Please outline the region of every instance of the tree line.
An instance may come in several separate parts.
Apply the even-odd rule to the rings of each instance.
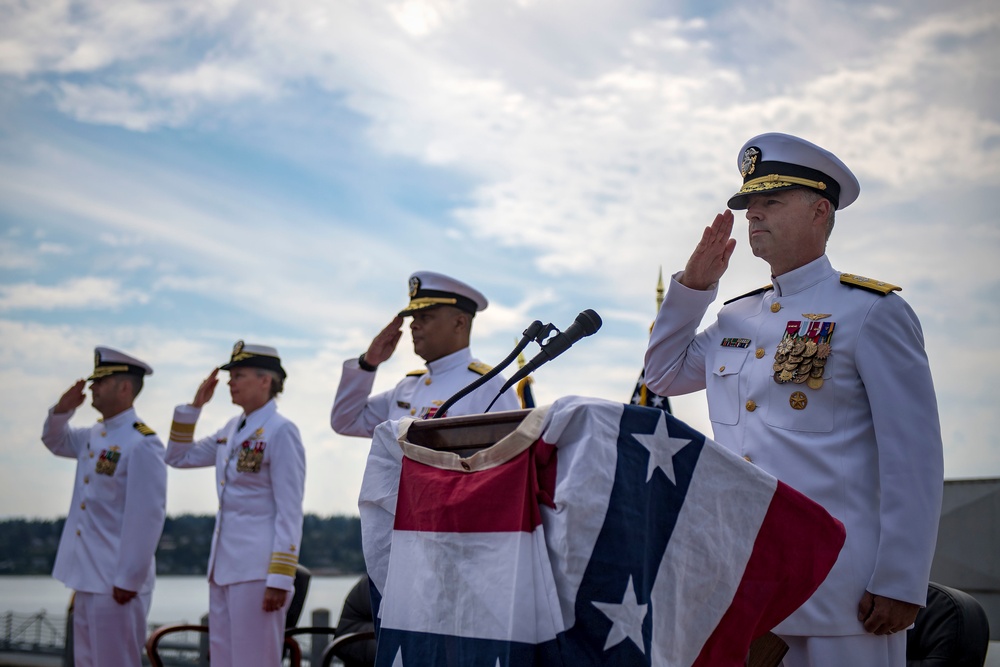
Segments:
[[[362,551],[360,518],[341,516],[322,517],[308,513],[304,518],[300,562],[317,575],[361,574],[365,571]],[[53,520],[15,519],[0,521],[0,575],[34,575],[51,573],[65,518]],[[167,518],[156,554],[157,575],[205,575],[211,546],[214,516],[182,515]]]

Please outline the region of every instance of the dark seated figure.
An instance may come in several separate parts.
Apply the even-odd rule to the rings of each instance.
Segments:
[[[335,636],[339,637],[345,634],[366,631],[374,631],[374,625],[370,597],[369,580],[367,575],[363,575],[351,590],[346,597],[336,629]],[[345,645],[337,654],[344,663],[345,667],[366,667],[375,664],[376,643],[373,639]]]
[[[908,630],[906,655],[908,667],[982,667],[985,661],[989,642],[989,624],[984,610],[978,601],[970,595],[962,591],[931,582],[928,586],[927,606],[919,611],[913,628]]]

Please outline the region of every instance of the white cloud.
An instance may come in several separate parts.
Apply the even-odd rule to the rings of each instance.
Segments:
[[[662,2],[653,18],[646,2],[462,2],[446,0],[317,3],[304,0],[195,3],[162,1],[151,3],[75,3],[21,3],[0,26],[0,70],[23,80],[11,95],[50,92],[59,111],[78,121],[123,127],[176,140],[177,150],[232,123],[247,129],[242,148],[259,149],[257,128],[272,120],[271,150],[309,179],[337,182],[324,154],[340,146],[311,140],[330,125],[316,110],[355,114],[369,151],[408,165],[402,181],[424,164],[464,180],[432,211],[393,202],[386,227],[315,212],[294,187],[258,191],[224,172],[103,144],[100,136],[127,143],[128,133],[32,135],[4,134],[25,147],[22,161],[0,163],[0,199],[17,208],[17,225],[0,245],[4,269],[28,273],[0,290],[0,308],[111,309],[107,296],[125,282],[74,284],[52,260],[92,256],[95,271],[148,269],[145,291],[124,292],[136,304],[227,304],[243,311],[229,319],[199,312],[174,327],[139,329],[112,316],[103,329],[0,323],[3,340],[18,340],[0,367],[6,385],[32,382],[28,358],[44,367],[27,396],[7,395],[20,414],[39,413],[67,383],[66,368],[83,366],[96,339],[133,347],[154,359],[157,374],[142,396],[144,415],[163,433],[173,404],[187,399],[200,377],[223,358],[236,336],[263,336],[288,354],[293,379],[281,405],[297,420],[310,448],[309,506],[314,512],[354,511],[365,442],[333,436],[325,422],[342,359],[357,355],[402,302],[405,278],[413,268],[437,268],[484,286],[493,304],[476,322],[474,351],[486,361],[501,359],[530,319],[558,319],[593,306],[606,317],[605,330],[537,374],[536,392],[543,402],[571,393],[626,400],[639,371],[658,266],[668,275],[682,266],[702,229],[738,182],[735,151],[749,135],[770,129],[800,133],[835,150],[862,177],[863,198],[839,217],[830,252],[837,267],[899,283],[923,320],[941,399],[949,475],[1000,471],[1000,457],[988,445],[1000,424],[984,398],[997,366],[982,342],[996,338],[993,301],[1000,237],[988,213],[1000,175],[997,76],[986,64],[998,60],[1000,11],[987,2],[866,6],[828,2],[821,30],[802,30],[815,22],[813,4],[799,0],[752,8],[733,3],[720,12],[686,19]],[[767,282],[766,267],[750,255],[738,225],[738,248],[722,288],[729,296]],[[710,431],[702,394],[674,399],[677,412],[698,429]],[[404,344],[377,378],[382,389],[419,362]],[[212,505],[210,480],[194,494],[175,494],[170,511],[203,511]],[[42,245],[25,250],[14,244],[34,223],[49,231]],[[203,418],[206,427],[221,423],[232,411],[221,393]],[[36,346],[56,346],[67,339],[57,367]],[[82,229],[95,241],[84,247],[62,240]],[[378,182],[364,196],[381,200],[412,194],[382,193]],[[9,428],[25,439],[38,434],[18,419]],[[171,476],[175,483],[198,485],[198,477]],[[72,257],[42,250],[74,249]]]
[[[119,309],[134,303],[142,304],[149,302],[149,295],[139,290],[125,288],[119,281],[107,278],[92,277],[73,278],[57,285],[41,285],[34,283],[24,283],[0,286],[0,312],[16,310],[38,310],[45,311],[67,309]]]

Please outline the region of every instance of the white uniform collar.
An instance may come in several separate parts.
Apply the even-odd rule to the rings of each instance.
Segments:
[[[113,417],[102,422],[103,426],[108,429],[113,428],[117,428],[126,424],[130,425],[135,422],[138,421],[134,407],[130,407]]]
[[[237,432],[245,429],[250,426],[256,427],[262,424],[276,412],[277,408],[276,402],[272,397],[265,405],[249,414],[244,414],[239,420],[244,424],[242,429],[237,426]]]
[[[800,267],[771,279],[777,296],[786,296],[800,292],[826,279],[834,272],[831,263],[825,254],[817,259]]]
[[[425,364],[432,375],[447,372],[462,367],[466,367],[471,363],[472,359],[471,351],[469,347],[465,348]]]

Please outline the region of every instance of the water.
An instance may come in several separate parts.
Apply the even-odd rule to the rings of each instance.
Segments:
[[[208,610],[209,588],[204,576],[162,576],[157,578],[148,620],[152,624],[197,623]],[[62,583],[47,576],[8,576],[0,576],[0,613],[36,614],[44,611],[48,616],[65,617],[71,593]],[[346,596],[358,579],[358,575],[332,577],[312,576],[300,623],[307,626],[313,609],[322,608],[330,611],[331,623],[335,624]]]

